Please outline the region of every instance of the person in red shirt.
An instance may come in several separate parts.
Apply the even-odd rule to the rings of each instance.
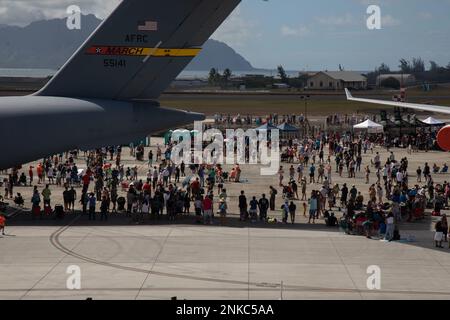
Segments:
[[[151,185],[148,180],[143,186],[142,188],[144,192],[144,194],[152,195],[151,194]]]
[[[192,196],[194,199],[199,195],[200,191],[200,183],[199,178],[195,178],[197,179],[191,183]]]
[[[81,193],[86,193],[88,190],[90,182],[90,177],[87,173],[85,174],[84,174],[82,178],[83,186],[83,192]]]
[[[212,224],[212,217],[213,207],[213,203],[210,197],[207,196],[203,201],[202,207],[204,215],[204,223],[207,224]]]
[[[6,219],[4,215],[2,214],[0,214],[0,230],[2,233],[2,235],[5,235],[5,231]]]
[[[41,163],[39,163],[39,165],[37,166],[37,170],[38,180],[39,178],[38,183],[39,185],[43,180],[43,168]]]
[[[28,172],[30,181],[30,186],[32,185],[33,179],[33,174],[34,176],[33,172],[33,168],[35,167],[31,166],[30,167]]]

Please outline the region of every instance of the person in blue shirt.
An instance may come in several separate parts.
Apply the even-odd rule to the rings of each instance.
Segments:
[[[315,172],[316,168],[315,168],[314,164],[312,164],[309,170],[310,172],[310,183],[315,183]]]
[[[397,194],[393,194],[392,197],[392,201],[395,203],[400,203],[400,195]]]
[[[402,192],[399,199],[400,203],[405,203],[407,202],[407,198],[406,194]]]
[[[198,171],[198,173],[200,180],[201,187],[204,187],[204,168],[201,166]]]
[[[283,213],[282,219],[283,223],[287,224],[288,223],[289,211],[289,204],[288,200],[285,200],[285,202],[282,207],[283,212],[282,215]]]
[[[258,202],[255,197],[254,196],[250,202],[250,209],[249,211],[252,223],[257,221],[258,206]]]

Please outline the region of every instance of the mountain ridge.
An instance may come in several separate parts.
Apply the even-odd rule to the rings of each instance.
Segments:
[[[100,23],[100,19],[91,14],[82,17],[82,30],[67,30],[65,19],[56,19],[35,21],[24,27],[0,25],[0,68],[35,68],[56,69],[60,68],[81,45]],[[207,71],[212,68],[251,71],[255,70],[251,63],[225,43],[210,38],[205,44],[199,55],[189,64],[185,70],[194,71]]]

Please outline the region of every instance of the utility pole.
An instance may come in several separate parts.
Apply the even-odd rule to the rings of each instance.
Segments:
[[[302,96],[300,97],[302,101],[303,99],[305,103],[305,119],[307,119],[308,115],[307,117],[308,108],[307,110],[308,105],[307,104],[309,99],[310,101],[310,95],[305,95],[307,96]]]
[[[308,113],[308,100],[310,100],[310,95],[306,95],[304,96],[300,96],[301,100],[304,100],[305,104],[305,112],[304,117],[305,117],[304,121],[305,125],[305,135],[308,135],[309,133]]]

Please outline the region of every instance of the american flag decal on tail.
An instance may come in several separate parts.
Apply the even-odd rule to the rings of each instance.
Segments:
[[[158,29],[158,22],[156,21],[140,21],[138,24],[138,31],[157,31]]]

